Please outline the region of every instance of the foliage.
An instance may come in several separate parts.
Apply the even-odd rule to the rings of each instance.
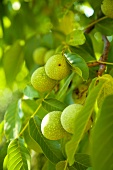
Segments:
[[[113,170],[113,161],[113,134],[112,130],[113,122],[113,67],[113,18],[107,16],[103,13],[101,8],[102,0],[36,0],[1,0],[0,3],[0,170],[18,170],[22,169],[27,170],[94,170]],[[68,134],[64,137],[58,140],[49,140],[42,134],[41,127],[42,120],[49,112],[58,111],[62,112],[67,106],[78,103],[83,105],[83,109],[77,115],[74,127],[74,134]],[[69,67],[69,73],[62,79],[55,81],[55,87],[54,85],[48,90],[47,82],[42,81],[41,89],[43,88],[47,90],[38,92],[31,84],[31,77],[35,70],[46,65],[47,61],[51,58],[50,54],[59,56],[63,56],[66,63]],[[34,54],[40,55],[37,58],[44,60],[41,63],[36,61]],[[38,49],[44,49],[43,56],[41,51],[43,51]],[[110,6],[110,10],[113,11],[112,6]],[[54,68],[52,68],[51,73],[52,75]],[[40,80],[37,80],[40,86]],[[36,54],[37,49],[39,50]]]

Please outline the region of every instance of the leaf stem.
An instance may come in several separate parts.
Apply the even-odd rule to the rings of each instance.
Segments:
[[[28,121],[19,134],[19,136],[21,136],[29,124],[29,121]],[[31,117],[35,117],[34,116],[40,108],[42,104],[41,102]]]
[[[109,65],[113,65],[113,63],[106,62],[100,61],[98,61],[98,63],[103,64]]]
[[[113,65],[113,63],[101,61],[93,60],[95,61],[91,61],[87,62],[88,67],[91,67],[96,66],[102,64],[109,65]]]
[[[108,18],[108,16],[104,16],[104,17],[98,19],[94,21],[84,28],[84,30],[88,29],[88,28],[93,26],[97,23],[107,18]]]

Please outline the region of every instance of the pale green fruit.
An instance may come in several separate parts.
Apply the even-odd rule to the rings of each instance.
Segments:
[[[35,63],[40,65],[44,65],[45,63],[44,62],[44,58],[45,54],[47,51],[48,50],[44,47],[40,47],[36,49],[35,50],[33,53],[33,58]]]
[[[70,66],[67,62],[65,58],[65,57],[60,54],[55,54],[57,55],[54,55],[49,59],[45,65],[45,70],[47,75],[51,78],[56,80],[60,80],[66,77],[70,72]]]
[[[40,92],[47,92],[52,90],[56,84],[57,81],[54,80],[48,77],[45,72],[45,68],[44,67],[40,67],[34,71],[31,77],[31,83],[36,90]]]
[[[102,12],[107,16],[111,18],[113,18],[113,0],[103,0],[101,7]]]
[[[47,51],[44,57],[44,63],[46,63],[50,57],[54,55],[55,51],[56,50],[50,49],[52,50]]]
[[[45,137],[48,139],[53,140],[58,140],[64,137],[67,133],[63,128],[61,124],[61,120],[60,119],[62,112],[60,111],[53,111],[49,113],[42,119],[41,125],[41,129],[42,133],[44,136]]]
[[[72,104],[68,106],[63,110],[63,111],[61,115],[61,123],[64,129],[68,132],[72,134],[74,134],[74,127],[76,120],[77,116],[83,107],[83,105],[79,104]]]

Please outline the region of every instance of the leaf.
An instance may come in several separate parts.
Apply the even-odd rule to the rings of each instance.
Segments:
[[[70,49],[72,52],[77,54],[81,56],[86,62],[95,60],[94,53],[93,55],[89,53],[90,49],[88,52],[86,45],[85,44],[88,44],[87,41],[86,42],[84,45],[77,47],[72,47],[71,45]]]
[[[22,101],[21,99],[21,104],[22,110],[24,113],[25,117],[27,117],[27,118],[31,116],[35,111],[37,109],[38,105],[34,100],[28,99],[23,99]]]
[[[21,120],[19,114],[19,110],[18,103],[17,101],[12,103],[11,104],[8,108],[5,114],[4,123],[4,127],[5,135],[7,139],[12,139],[18,136],[21,126]]]
[[[0,144],[2,141],[2,139],[4,135],[4,122],[3,120],[0,124]]]
[[[85,170],[89,167],[91,166],[90,156],[86,154],[78,153],[76,154],[75,155],[75,166],[77,170]]]
[[[40,119],[41,119],[48,113],[41,105],[40,107],[37,112],[37,109],[42,102],[42,99],[39,99],[35,101],[35,100],[28,99],[24,99],[22,100],[21,101],[21,107],[24,114],[23,121],[26,125],[26,122],[28,122],[31,116],[35,113],[37,114]]]
[[[23,57],[23,51],[22,53],[23,48],[19,43],[18,41],[16,42],[5,52],[3,60],[3,64],[5,72],[6,78],[8,84],[12,84],[16,77],[16,76],[20,70],[22,66],[24,60],[23,59],[24,55]]]
[[[59,101],[59,100],[52,98],[48,99],[45,99],[42,101],[42,105],[46,111],[47,109],[48,112],[55,111],[63,111],[65,109],[66,105],[67,104],[63,104],[65,103]]]
[[[112,170],[113,168],[113,95],[110,95],[106,97],[103,103],[100,111],[100,115],[99,116],[92,132],[91,145],[91,157],[93,166],[93,170]]]
[[[61,100],[59,99],[63,98],[66,93],[70,83],[71,82],[73,77],[74,77],[75,73],[73,72],[67,79],[62,87],[58,93],[57,92],[56,99]]]
[[[87,55],[90,55],[91,59],[90,57],[90,60],[93,59],[91,60],[95,59],[95,54],[94,49],[93,42],[90,35],[89,34],[85,34],[86,39],[85,43],[81,46],[78,47],[80,47],[79,51],[84,50],[82,51],[87,52]],[[89,56],[87,56],[85,54],[84,59],[84,60]],[[80,56],[81,56],[81,55],[80,54]]]
[[[86,170],[93,170],[92,167],[90,167]]]
[[[28,150],[25,146],[24,144],[24,140],[21,138],[16,139],[12,140],[8,147],[8,170],[19,170],[21,169],[26,170],[30,170],[30,154]]]
[[[103,0],[98,0],[92,1],[94,0],[88,0],[93,8],[96,9],[100,8],[98,9],[100,9],[101,4]]]
[[[41,127],[41,120],[36,116],[32,118],[31,117],[29,124],[29,126],[30,136],[39,144],[45,155],[51,162],[55,164],[60,161],[65,159],[64,158],[64,157],[62,153],[60,143],[57,141],[52,141],[47,139],[42,135],[40,127]]]
[[[55,165],[56,164],[54,164],[48,160],[47,160],[42,169],[43,170],[56,170]]]
[[[25,141],[29,148],[33,150],[38,153],[42,152],[42,151],[38,143],[31,137],[29,132],[29,128],[26,128],[24,132],[24,137]]]
[[[113,20],[109,18],[106,18],[108,19],[104,19],[103,21],[97,23],[95,28],[103,34],[103,35],[110,36],[113,34]],[[105,26],[108,25],[110,26]]]
[[[3,170],[7,170],[8,168],[8,155],[6,155],[3,162]]]
[[[67,165],[66,161],[61,161],[57,163],[56,166],[56,170],[65,170],[63,169],[68,170],[69,170],[67,166]]]
[[[85,105],[84,105],[83,109],[79,112],[76,123],[75,124],[75,133],[72,137],[72,138],[68,143],[67,141],[66,148],[66,152],[69,163],[71,166],[74,162],[74,156],[78,147],[78,145],[82,138],[87,125],[89,119],[91,115],[94,108],[95,103],[98,96],[100,92],[100,91],[103,87],[106,82],[106,80],[105,79],[101,79],[98,83],[90,92],[87,98],[86,99]]]
[[[68,61],[73,68],[76,73],[80,75],[78,76],[80,76],[85,80],[87,80],[89,76],[89,69],[85,61],[82,57],[75,53],[69,53],[65,54],[65,56]]]
[[[67,44],[73,46],[81,45],[84,44],[86,39],[84,35],[83,31],[79,30],[76,30],[67,35],[66,40]]]
[[[7,154],[7,148],[9,143],[6,142],[3,146],[1,144],[0,151],[0,170],[2,170],[3,164],[4,159]]]
[[[39,97],[39,93],[32,87],[34,86],[27,85],[24,90],[24,95],[28,96],[30,98],[38,98]]]

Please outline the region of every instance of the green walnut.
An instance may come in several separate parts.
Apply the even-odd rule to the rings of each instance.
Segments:
[[[54,55],[55,51],[56,50],[50,49],[52,50],[48,50],[45,55],[44,58],[44,63],[46,63],[50,57]]]
[[[83,105],[79,104],[72,104],[68,106],[63,110],[63,111],[61,115],[61,123],[64,129],[68,132],[72,134],[74,134],[74,127],[77,116],[83,107]]]
[[[44,58],[45,54],[47,51],[48,50],[44,47],[40,47],[36,49],[35,50],[33,53],[33,58],[35,63],[39,65],[44,65],[45,63],[44,62]]]
[[[101,7],[101,9],[104,14],[110,18],[113,18],[113,0],[103,0]]]
[[[53,55],[52,58],[51,56],[45,65],[45,70],[47,75],[51,78],[57,80],[61,80],[67,76],[68,74],[69,76],[70,70],[70,66],[67,62],[64,56],[60,54],[55,54],[57,55]]]
[[[37,91],[42,92],[46,92],[51,91],[54,87],[56,85],[57,81],[52,79],[47,76],[45,72],[45,68],[44,67],[40,67],[34,71],[31,77],[31,83],[32,85]]]
[[[64,137],[67,133],[63,128],[61,124],[61,120],[60,119],[62,112],[60,111],[51,111],[53,112],[49,112],[42,120],[41,125],[41,129],[42,133],[44,136],[45,137],[50,140],[58,140]]]

